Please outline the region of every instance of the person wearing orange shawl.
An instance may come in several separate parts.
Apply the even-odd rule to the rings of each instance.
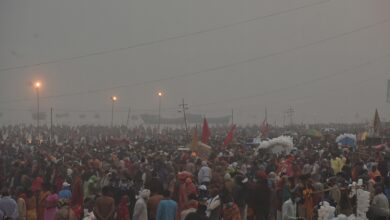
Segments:
[[[308,220],[312,220],[314,216],[314,209],[313,194],[313,190],[312,186],[308,183],[306,183],[306,186],[304,190],[303,191],[304,202],[304,206],[306,214],[306,219]]]
[[[26,198],[25,203],[26,201],[27,218],[29,220],[37,220],[37,207],[36,198],[31,190],[28,190],[26,194]]]
[[[80,219],[83,209],[83,190],[82,181],[80,176],[76,176],[73,181],[72,188],[71,192],[72,192],[71,202],[71,206],[77,218]]]
[[[46,198],[50,195],[50,191],[49,190],[50,186],[49,183],[44,183],[42,186],[42,190],[38,193],[37,210],[37,219],[40,220],[44,220],[44,215],[46,207]]]

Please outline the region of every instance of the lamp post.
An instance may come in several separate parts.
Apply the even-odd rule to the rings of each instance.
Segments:
[[[114,104],[117,100],[118,98],[116,96],[112,96],[111,98],[112,102],[112,110],[111,114],[112,112],[111,117],[111,127],[113,127],[114,113]]]
[[[39,111],[40,111],[39,94],[39,90],[41,86],[41,82],[39,81],[38,81],[34,83],[35,91],[36,89],[37,103],[37,131],[38,141],[40,141],[40,132],[39,128],[40,124]]]
[[[160,134],[160,130],[161,118],[161,101],[163,94],[163,92],[159,91],[157,94],[159,99],[158,114],[158,127],[157,131],[158,129],[158,134]]]

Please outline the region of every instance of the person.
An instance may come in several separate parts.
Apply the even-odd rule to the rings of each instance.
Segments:
[[[27,218],[27,214],[25,198],[25,194],[23,192],[23,188],[21,187],[17,187],[15,193],[17,197],[16,203],[17,201],[18,211],[18,220],[26,220]]]
[[[111,195],[110,196],[111,190],[109,186],[105,186],[102,190],[102,196],[98,197],[95,203],[94,212],[93,212],[97,220],[112,220],[114,219],[115,209],[115,202]]]
[[[128,204],[129,204],[129,197],[127,195],[123,195],[120,202],[118,206],[117,213],[117,220],[130,220],[130,216]]]
[[[50,190],[49,192],[50,186],[50,184],[48,183],[43,183],[42,186],[42,191],[41,189],[38,193],[37,211],[37,216],[38,220],[44,220],[44,215],[46,207],[46,199],[50,194]]]
[[[389,206],[389,202],[383,192],[382,188],[379,186],[377,186],[375,192],[376,190],[376,194],[373,199],[370,207],[372,216],[374,220],[387,220],[390,214]]]
[[[313,189],[311,185],[307,183],[305,189],[303,190],[304,204],[303,204],[305,209],[306,219],[308,220],[312,220],[314,216],[314,210],[313,193]]]
[[[299,219],[301,218],[297,218],[297,202],[298,200],[297,193],[295,190],[291,192],[291,197],[283,203],[282,208],[282,220],[292,220]]]
[[[223,219],[226,220],[241,220],[241,216],[240,211],[237,205],[234,203],[233,198],[229,197],[229,199],[228,197],[224,203],[223,208]]]
[[[11,198],[9,191],[7,188],[3,188],[5,189],[2,189],[0,201],[0,219],[5,219],[16,220],[18,217],[18,208],[17,204],[15,200]]]
[[[381,176],[381,174],[379,170],[378,170],[376,165],[374,165],[369,173],[369,177],[373,180],[375,180],[376,177]]]
[[[213,189],[209,191],[211,196],[207,201],[207,208],[206,213],[210,220],[219,220],[222,214],[222,207],[220,195],[217,193],[219,193],[217,189]]]
[[[46,207],[44,214],[44,220],[54,220],[55,215],[57,211],[58,211],[57,206],[59,199],[58,195],[55,191],[55,186],[52,186],[50,190],[50,195],[47,196],[45,203],[45,209]]]
[[[148,213],[147,206],[147,202],[150,196],[150,190],[146,189],[145,189],[140,192],[139,197],[135,205],[133,215],[133,220],[148,220]]]
[[[77,218],[80,218],[82,214],[83,200],[83,195],[82,180],[80,176],[78,175],[73,178],[71,193],[72,191],[71,201],[70,205],[71,203],[72,208],[74,211]]]
[[[31,190],[28,190],[26,193],[26,201],[27,219],[30,220],[37,220],[37,207],[36,198]]]
[[[164,190],[163,195],[164,197],[160,202],[157,209],[156,220],[174,220],[176,219],[177,203],[173,200],[172,200],[170,196],[170,192],[168,190]]]
[[[164,197],[161,194],[155,193],[150,198],[147,203],[147,206],[149,217],[150,220],[154,220],[156,219],[157,209],[160,202]]]
[[[63,199],[70,200],[72,195],[70,185],[68,182],[63,182],[62,187],[63,188],[59,191],[58,196],[59,194],[59,199]]]
[[[257,220],[267,220],[269,216],[270,209],[270,205],[271,191],[268,185],[266,177],[260,177],[257,183],[253,192],[254,200],[254,205],[253,210]]]
[[[188,196],[188,200],[189,200],[186,205],[186,209],[181,212],[180,215],[180,219],[182,220],[186,219],[187,215],[194,212],[197,212],[199,206],[199,202],[197,200],[196,195],[192,194]]]
[[[58,205],[59,207],[58,211],[55,213],[54,220],[77,220],[77,219],[73,211],[69,205],[69,200],[63,199],[61,200],[60,200]]]
[[[206,161],[202,161],[202,166],[199,171],[198,174],[198,182],[199,184],[208,186],[210,184],[212,177],[212,172],[210,167],[208,167],[208,165]]]

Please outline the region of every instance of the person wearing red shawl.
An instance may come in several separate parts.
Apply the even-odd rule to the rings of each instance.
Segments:
[[[50,194],[49,187],[50,187],[48,183],[44,183],[41,191],[38,192],[37,210],[37,219],[40,220],[44,220],[44,215],[46,207],[46,199]],[[38,178],[40,178],[39,176]]]
[[[192,194],[194,195],[198,195],[198,193],[196,187],[191,178],[187,178],[185,181],[185,185],[186,193],[187,197]]]
[[[128,205],[129,201],[129,197],[126,195],[122,196],[122,197],[117,209],[117,220],[130,220],[130,214]]]
[[[72,188],[71,192],[72,192],[71,202],[71,206],[75,214],[78,219],[81,217],[83,209],[83,188],[82,181],[80,176],[76,176],[73,181]]]
[[[182,211],[184,210],[188,200],[186,192],[186,186],[185,181],[188,176],[182,175],[180,172],[177,176],[178,181],[176,181],[176,183],[174,191],[174,200],[177,202],[178,206],[177,211],[176,220],[180,220],[180,216]]]

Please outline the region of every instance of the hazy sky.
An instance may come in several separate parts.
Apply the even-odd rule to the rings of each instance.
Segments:
[[[179,117],[177,110],[182,98],[189,104],[189,111],[210,117],[228,115],[233,108],[238,123],[261,123],[267,105],[269,122],[281,124],[283,120],[283,112],[291,106],[295,109],[294,121],[299,123],[330,122],[351,122],[371,119],[376,107],[383,118],[390,118],[390,103],[386,103],[387,81],[390,77],[390,0],[384,0],[109,0],[0,0],[0,112],[4,113],[0,120],[0,124],[31,122],[31,113],[36,107],[35,93],[29,82],[39,78],[43,83],[42,96],[60,96],[41,99],[42,111],[48,112],[51,106],[56,113],[69,112],[72,117],[63,122],[82,123],[109,123],[111,107],[110,95],[118,95],[115,123],[124,123],[129,106],[133,109],[132,113],[157,113],[158,99],[155,94],[160,89],[166,93],[162,100],[163,115],[169,117]],[[77,118],[82,111],[95,111],[101,115],[101,120],[94,120],[89,112],[86,119]],[[124,85],[120,88],[106,89]]]

